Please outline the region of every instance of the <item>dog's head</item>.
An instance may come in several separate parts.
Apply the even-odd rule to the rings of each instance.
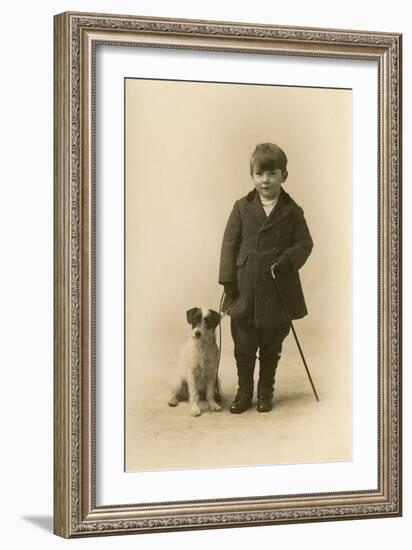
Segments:
[[[201,338],[212,334],[219,323],[221,318],[219,313],[210,309],[197,307],[193,307],[186,312],[187,322],[191,325],[192,329],[191,333],[193,338]]]

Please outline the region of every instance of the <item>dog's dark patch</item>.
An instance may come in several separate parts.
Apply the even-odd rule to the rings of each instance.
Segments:
[[[186,312],[187,322],[192,325],[193,328],[201,322],[202,318],[202,312],[200,308],[198,307],[193,307]]]
[[[205,318],[207,328],[214,329],[216,328],[220,321],[220,317],[219,313],[213,310],[209,310],[207,315]]]
[[[214,310],[209,309],[203,318],[203,313],[201,307],[193,307],[186,312],[187,322],[192,325],[192,329],[201,324],[202,319],[207,329],[215,329],[220,321],[220,316],[218,312]]]

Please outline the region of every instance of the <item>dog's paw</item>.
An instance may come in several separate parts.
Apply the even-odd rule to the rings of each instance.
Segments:
[[[199,407],[192,407],[190,411],[190,415],[194,417],[197,417],[201,415],[201,411]]]
[[[168,405],[172,407],[174,407],[178,405],[178,399],[176,398],[170,398],[168,402]]]
[[[218,403],[214,402],[209,402],[208,405],[210,411],[221,411],[222,409],[222,408]]]

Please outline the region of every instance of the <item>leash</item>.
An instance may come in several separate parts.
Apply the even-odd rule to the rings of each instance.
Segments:
[[[219,326],[219,334],[218,338],[219,340],[217,365],[216,370],[215,393],[215,400],[220,403],[221,397],[219,384],[218,373],[220,362],[221,357],[222,339],[222,330],[221,323],[222,319],[230,313],[231,307],[229,307],[226,311],[222,311],[224,299],[225,299],[225,293],[223,290],[221,297],[219,307],[219,311],[218,311],[220,318],[218,326]]]

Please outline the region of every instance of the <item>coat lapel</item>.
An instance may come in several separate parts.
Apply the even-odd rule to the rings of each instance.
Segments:
[[[287,193],[282,189],[279,196],[278,200],[275,206],[272,210],[268,217],[266,217],[263,224],[261,228],[262,231],[267,229],[278,223],[286,216],[290,213],[293,208],[289,202]],[[258,197],[259,203],[260,201]]]
[[[246,208],[248,212],[255,220],[260,227],[261,231],[265,230],[276,224],[289,214],[293,208],[289,200],[289,196],[282,188],[277,202],[268,217],[264,210],[258,194],[255,190],[249,193]]]
[[[248,198],[246,204],[246,209],[248,213],[252,216],[260,227],[267,219],[267,217],[260,200],[257,191],[253,191],[249,193]]]

